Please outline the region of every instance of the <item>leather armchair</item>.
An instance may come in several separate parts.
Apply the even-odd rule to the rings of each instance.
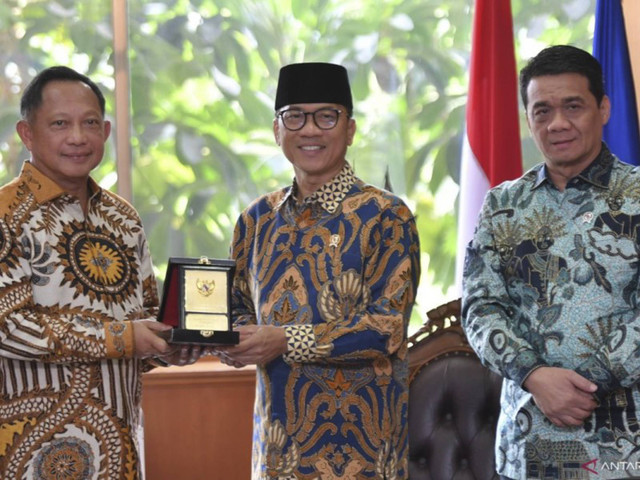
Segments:
[[[460,323],[461,300],[457,299],[427,312],[428,319],[418,332],[409,338],[410,391],[409,396],[409,479],[414,480],[471,480],[499,479],[495,471],[494,448],[497,420],[500,408],[501,377],[483,366],[469,345]]]

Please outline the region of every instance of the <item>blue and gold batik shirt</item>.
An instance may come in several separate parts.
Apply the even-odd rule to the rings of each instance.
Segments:
[[[237,263],[233,295],[235,324],[275,325],[285,327],[289,351],[280,358],[258,367],[254,418],[253,479],[385,478],[407,479],[407,326],[419,278],[419,244],[414,217],[402,201],[388,192],[365,184],[354,176],[348,163],[335,178],[301,203],[295,200],[295,185],[259,198],[242,213],[236,226],[231,254]]]
[[[601,153],[582,173],[569,181],[564,191],[559,191],[549,179],[544,165],[538,165],[517,180],[503,183],[489,192],[484,202],[475,236],[468,249],[464,277],[463,323],[471,343],[485,364],[505,377],[495,459],[499,473],[513,479],[572,478],[619,478],[625,475],[640,476],[640,426],[638,420],[640,361],[640,322],[638,318],[638,302],[640,215],[640,173],[638,168],[618,161],[603,143]],[[532,371],[542,365],[572,369],[598,385],[599,406],[581,427],[566,428],[556,427],[546,419],[522,384]]]

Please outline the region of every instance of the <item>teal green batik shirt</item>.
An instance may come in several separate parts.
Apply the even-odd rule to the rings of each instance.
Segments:
[[[496,448],[496,462],[499,473],[513,479],[572,478],[617,478],[640,475],[640,427],[638,420],[640,361],[640,321],[638,317],[638,304],[640,213],[640,172],[638,168],[619,162],[603,143],[602,151],[593,163],[569,182],[562,193],[548,179],[545,165],[538,165],[517,180],[505,183],[491,190],[485,199],[475,236],[467,251],[464,279],[463,322],[470,342],[485,364],[505,377]],[[521,387],[527,376],[540,365],[572,369],[598,385],[597,395],[600,405],[581,427],[563,428],[554,426],[535,405],[531,395]]]

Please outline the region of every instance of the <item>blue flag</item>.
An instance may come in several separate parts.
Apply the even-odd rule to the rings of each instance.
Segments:
[[[634,165],[640,165],[640,131],[633,79],[621,1],[617,0],[597,0],[595,16],[595,30],[593,44],[593,54],[600,62],[603,68],[605,91],[611,102],[611,117],[604,128],[603,139],[607,144],[612,152],[621,160]]]

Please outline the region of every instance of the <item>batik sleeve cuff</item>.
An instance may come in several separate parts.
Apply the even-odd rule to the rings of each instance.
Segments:
[[[133,323],[129,321],[120,322],[119,321],[105,323],[105,338],[107,350],[107,358],[133,358],[134,354],[134,340]]]
[[[283,355],[286,363],[305,363],[312,362],[320,358],[328,356],[331,350],[331,345],[318,345],[312,325],[293,325],[284,327],[287,341],[287,353]]]

